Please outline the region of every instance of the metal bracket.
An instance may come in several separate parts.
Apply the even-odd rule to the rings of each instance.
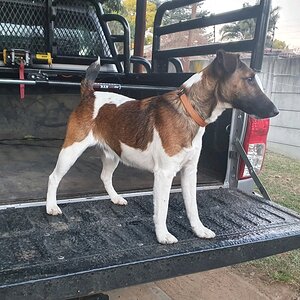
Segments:
[[[236,139],[234,142],[234,144],[238,152],[246,165],[248,169],[250,174],[259,190],[264,198],[268,200],[271,200],[270,197],[262,183],[256,173],[251,163],[248,158],[246,153],[242,145],[239,140],[240,139]]]
[[[49,80],[48,76],[49,75],[45,73],[40,70],[38,72],[32,73],[28,73],[27,78],[30,80],[39,81],[43,81],[41,82],[47,81]]]

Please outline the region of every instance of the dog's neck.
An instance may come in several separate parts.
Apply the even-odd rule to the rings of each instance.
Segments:
[[[222,113],[225,109],[230,107],[224,102],[219,100],[218,91],[218,81],[212,76],[209,68],[205,68],[201,73],[197,73],[190,77],[187,81],[183,83],[182,87],[189,100],[196,111],[205,121],[208,124],[214,122]]]

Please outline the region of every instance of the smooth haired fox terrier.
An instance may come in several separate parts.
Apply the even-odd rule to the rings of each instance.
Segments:
[[[177,239],[167,229],[166,222],[170,192],[172,181],[177,172],[181,171],[181,186],[187,215],[194,233],[200,238],[215,238],[215,233],[203,225],[199,217],[196,199],[196,181],[197,165],[202,145],[202,137],[205,131],[205,126],[215,121],[226,108],[236,108],[258,118],[268,118],[278,115],[278,110],[262,90],[260,81],[254,71],[245,65],[240,59],[238,55],[219,50],[213,62],[201,72],[193,75],[176,90],[161,95],[139,100],[132,99],[118,94],[107,92],[97,92],[93,91],[93,85],[100,69],[100,59],[89,66],[86,73],[86,78],[81,83],[81,102],[71,114],[68,122],[66,136],[55,169],[49,177],[46,208],[49,215],[57,215],[62,213],[57,204],[56,195],[58,186],[62,178],[83,152],[89,147],[97,145],[101,148],[101,158],[103,165],[101,178],[112,202],[119,205],[126,205],[127,201],[116,192],[112,183],[112,175],[120,160],[125,164],[150,171],[154,173],[154,220],[156,236],[159,243],[166,244],[176,243]]]

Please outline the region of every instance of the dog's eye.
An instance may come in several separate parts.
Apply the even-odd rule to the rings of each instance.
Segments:
[[[254,76],[250,76],[252,77],[249,77],[246,79],[249,84],[253,84],[254,82]]]

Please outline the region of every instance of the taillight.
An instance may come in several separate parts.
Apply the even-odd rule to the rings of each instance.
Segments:
[[[252,165],[254,169],[257,174],[259,173],[262,167],[263,162],[266,149],[266,144],[267,136],[269,128],[269,123],[270,123],[269,119],[255,119],[249,116],[248,121],[246,133],[243,146]],[[241,159],[240,163],[239,174],[239,179],[243,179],[251,177],[247,167],[246,167],[244,162]]]

